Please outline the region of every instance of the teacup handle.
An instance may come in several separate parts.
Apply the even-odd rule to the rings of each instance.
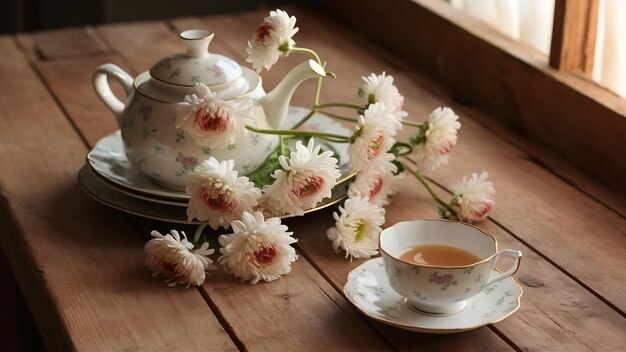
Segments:
[[[496,255],[493,263],[495,264],[499,259],[500,257],[505,256],[509,256],[514,258],[514,262],[510,269],[496,277],[488,281],[485,286],[486,287],[492,284],[500,281],[511,276],[518,270],[519,266],[520,259],[522,255],[521,251],[509,249],[500,250]]]
[[[111,77],[117,80],[123,87],[127,95],[131,93],[133,86],[133,78],[117,65],[108,63],[98,67],[94,73],[92,80],[93,85],[96,92],[99,97],[107,107],[111,110],[118,120],[121,118],[125,105],[125,104],[116,97],[112,92],[107,78]]]

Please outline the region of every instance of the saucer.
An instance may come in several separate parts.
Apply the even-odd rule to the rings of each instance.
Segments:
[[[119,130],[97,141],[95,147],[87,154],[87,160],[90,166],[102,177],[108,181],[135,194],[140,193],[155,198],[165,198],[182,202],[189,201],[189,196],[183,192],[169,189],[160,185],[144,174],[137,168],[130,163],[126,156],[120,131]],[[316,113],[300,129],[304,129],[346,135],[353,133],[333,119],[320,113]],[[342,173],[342,177],[337,183],[339,184],[350,178],[353,174],[348,164],[347,143],[336,143],[331,146],[340,158],[339,168]],[[300,107],[290,107],[288,113],[285,124],[285,128],[292,126],[303,118],[311,109]]]
[[[95,171],[93,168],[89,167],[93,175],[108,186],[115,191],[137,198],[147,201],[173,206],[184,207],[188,207],[188,200],[179,200],[167,198],[155,197],[145,193],[134,192],[127,188],[122,187],[112,182],[110,182]]]
[[[86,164],[80,170],[78,176],[79,183],[89,196],[104,204],[119,210],[132,214],[156,220],[174,223],[187,224],[201,224],[201,222],[195,221],[188,221],[186,213],[186,207],[175,205],[170,205],[157,202],[153,199],[149,200],[139,198],[134,195],[130,195],[125,192],[120,192],[109,183],[100,177]],[[330,198],[326,198],[315,207],[304,211],[305,214],[313,212],[331,206],[340,202],[347,198],[347,188],[349,184],[345,183],[334,188]],[[287,218],[291,216],[282,216],[281,219]]]
[[[501,321],[515,312],[520,306],[520,298],[522,294],[522,289],[512,278],[508,278],[485,288],[482,292],[467,300],[466,307],[458,313],[444,316],[435,316],[422,314],[413,310],[405,303],[406,299],[394,291],[389,284],[386,276],[383,259],[379,257],[367,261],[350,272],[343,290],[345,296],[357,309],[370,318],[399,328],[422,333],[441,334],[456,333],[476,329],[483,326]],[[495,268],[491,276],[496,276],[501,273]]]

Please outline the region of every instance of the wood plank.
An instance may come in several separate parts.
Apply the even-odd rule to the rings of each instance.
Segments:
[[[625,325],[621,316],[588,291],[540,256],[533,250],[512,237],[502,228],[488,222],[480,225],[499,238],[504,247],[519,248],[526,254],[519,276],[526,287],[525,299],[530,303],[523,302],[519,318],[513,317],[496,325],[497,329],[514,342],[519,348],[560,349],[565,345],[572,349],[595,349],[602,350],[616,348],[622,341],[620,331]],[[322,57],[330,60],[329,68],[341,74],[336,81],[325,82],[324,95],[325,99],[354,101],[354,90],[345,87],[358,87],[361,76],[372,70],[385,70],[394,74],[402,91],[407,97],[406,106],[413,116],[426,116],[435,106],[451,104],[405,78],[410,69],[406,67],[390,67],[386,56],[365,54],[380,51],[325,19],[298,8],[289,10],[297,15],[301,30],[296,39],[303,46],[316,48]],[[451,164],[461,164],[465,167],[480,165],[490,170],[494,168],[500,169],[500,158],[513,158],[515,162],[525,155],[469,119],[462,116],[464,126]],[[321,229],[332,226],[332,218],[320,216],[313,220],[294,225],[300,239],[299,248],[327,277],[338,288],[343,285],[347,273],[360,262],[349,263],[339,256],[333,255]],[[407,187],[401,196],[396,196],[388,211],[388,224],[407,219],[437,217],[436,208],[432,201],[428,202],[426,194],[415,187]],[[501,169],[511,170],[507,177],[511,182],[504,185],[505,189],[518,188],[512,181],[530,177],[520,170],[529,168],[540,174],[530,178],[547,179],[560,190],[554,196],[565,194],[575,199],[564,203],[565,207],[577,207],[578,202],[595,207],[599,215],[606,212],[602,207],[535,165],[527,166],[527,161],[518,166],[507,165]],[[251,33],[264,11],[243,15],[246,25],[238,26],[229,36],[227,43],[241,43],[245,38],[245,33]],[[466,142],[483,139],[488,147],[476,148],[459,157],[458,152],[467,147]],[[510,204],[502,205],[501,198],[511,198],[502,194],[503,185],[496,179],[498,192],[498,209],[508,209]],[[614,219],[614,225],[607,227],[609,232],[614,232],[614,238],[619,239],[619,216],[607,216]],[[275,71],[280,76],[286,63],[280,63],[268,73],[264,73],[264,79]],[[591,321],[579,322],[580,307],[584,307]],[[193,26],[195,24],[185,21],[174,21],[177,27]],[[296,98],[305,103],[308,92],[298,92]],[[206,18],[207,23],[215,24],[220,17]],[[533,212],[529,221],[536,221],[542,217]],[[617,281],[614,288],[620,291],[621,284]],[[528,340],[529,332],[538,338]],[[354,57],[360,57],[359,62],[350,61]],[[544,197],[551,197],[550,193],[543,192]],[[334,84],[338,81],[344,82],[343,86]],[[604,287],[604,283],[598,283],[596,287]],[[548,336],[545,331],[549,331],[555,336]],[[482,159],[476,156],[486,154]],[[501,157],[502,150],[507,152]]]
[[[556,152],[548,147],[533,140],[519,131],[495,120],[476,106],[455,102],[455,110],[462,116],[469,116],[484,127],[528,155],[528,159],[547,171],[571,185],[593,199],[599,202],[622,217],[626,218],[626,197],[618,193],[613,189],[595,180],[587,173],[568,162]],[[417,73],[404,71],[405,76],[410,77],[411,81],[423,87],[437,96],[442,98],[448,104],[453,100],[442,85],[427,79]],[[399,62],[391,56],[385,59],[389,62]]]
[[[233,344],[197,290],[163,289],[163,283],[150,277],[143,263],[142,242],[128,222],[116,212],[94,202],[81,191],[76,182],[77,172],[84,163],[86,148],[68,121],[10,38],[0,36],[0,86],[7,87],[0,96],[0,148],[3,152],[0,161],[0,182],[2,189],[0,200],[0,220],[8,228],[0,240],[49,350],[88,349],[93,350],[128,349],[136,350],[220,348],[226,350],[235,349]]]
[[[411,63],[412,69],[446,86],[455,99],[478,106],[492,116],[559,152],[566,159],[622,195],[626,194],[626,165],[623,161],[623,153],[615,152],[626,150],[626,101],[593,83],[579,77],[552,69],[545,65],[545,59],[536,52],[494,31],[488,26],[453,9],[443,1],[411,0],[390,0],[383,6],[367,6],[356,0],[320,1],[324,12],[330,14],[339,22],[352,27]],[[393,20],[396,25],[380,27],[381,19]]]
[[[589,78],[591,78],[592,73],[597,29],[598,27],[598,14],[599,0],[579,1],[581,0],[556,0],[555,4],[551,46],[549,62],[551,67],[565,71],[580,73]]]
[[[212,275],[202,288],[203,293],[228,324],[228,329],[234,332],[242,346],[247,349],[289,349],[295,346],[312,350],[330,349],[334,346],[343,349],[387,349],[386,345],[334,289],[302,257],[294,266],[292,273],[275,283],[254,285],[242,284],[230,276],[219,272]],[[104,128],[94,123],[94,116],[110,114],[92,92],[89,78],[96,65],[96,61],[107,57],[35,63],[37,67],[71,118],[91,145],[105,134],[106,129],[116,127],[110,124],[113,119],[109,116]],[[150,23],[144,27],[133,25],[106,26],[102,28],[102,33],[115,47],[115,51],[123,52],[119,48],[130,45],[124,41],[131,37],[128,33],[141,38],[153,36],[152,32],[158,27],[167,28],[161,23]],[[159,55],[145,51],[139,56],[128,56],[122,61],[127,63],[128,71],[137,72],[145,57]],[[167,232],[171,225],[134,218],[134,223],[146,233],[155,227]],[[174,33],[156,29],[159,33],[160,43],[167,43],[169,35],[172,44],[177,37]],[[275,312],[287,310],[299,312],[288,319],[277,320]],[[74,79],[58,81],[68,70],[74,70]],[[183,48],[176,44],[169,47],[171,54]],[[333,325],[328,324],[328,317],[333,317]],[[168,44],[162,44],[158,50],[163,50]],[[144,38],[143,43],[150,42]],[[108,37],[113,32],[115,36]]]
[[[93,28],[89,27],[77,27],[41,32],[37,32],[19,35],[32,38],[31,40],[23,41],[25,50],[31,55],[35,55],[44,60],[53,60],[61,58],[80,57],[100,55],[110,53],[105,44],[101,41],[93,38]]]

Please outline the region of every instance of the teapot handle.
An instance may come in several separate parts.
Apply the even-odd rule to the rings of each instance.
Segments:
[[[108,80],[108,76],[117,80],[123,87],[127,95],[130,94],[133,88],[133,78],[126,72],[118,66],[110,63],[108,63],[98,67],[94,73],[92,81],[96,93],[106,106],[111,110],[118,120],[121,118],[125,105],[125,104],[116,97],[111,90]]]

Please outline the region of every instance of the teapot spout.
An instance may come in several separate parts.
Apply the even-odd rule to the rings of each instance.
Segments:
[[[284,77],[282,81],[269,93],[259,100],[268,123],[272,129],[280,129],[283,125],[285,121],[290,101],[295,90],[301,83],[307,79],[317,77],[323,77],[326,75],[323,67],[313,60],[309,60],[302,63],[296,67]]]

